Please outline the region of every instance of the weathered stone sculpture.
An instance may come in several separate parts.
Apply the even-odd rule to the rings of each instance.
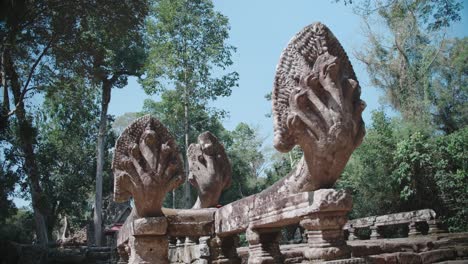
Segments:
[[[360,88],[352,67],[344,50],[329,29],[321,23],[314,23],[295,35],[282,53],[276,72],[272,97],[273,101],[274,129],[274,145],[280,152],[289,152],[296,144],[302,148],[304,155],[294,170],[275,184],[260,193],[235,202],[220,209],[215,216],[215,226],[217,235],[221,237],[247,230],[247,240],[252,243],[249,248],[249,263],[269,263],[274,259],[278,259],[278,245],[275,241],[276,234],[272,227],[295,223],[297,219],[288,214],[283,214],[287,203],[304,218],[299,222],[307,231],[309,249],[305,250],[304,255],[311,260],[327,260],[349,257],[349,251],[344,241],[342,228],[346,221],[346,215],[351,208],[351,197],[347,194],[328,189],[313,193],[311,191],[332,187],[342,172],[352,152],[361,143],[365,133],[365,129],[361,114],[366,104],[360,100]],[[327,194],[316,197],[328,205],[326,209],[322,209],[306,215],[298,207],[295,194],[305,193],[310,197],[314,197],[311,203],[306,198],[304,204],[305,208],[313,208],[316,201],[315,196],[322,192]],[[261,212],[261,208],[279,203],[279,198],[284,198],[284,205],[276,211],[271,209],[266,214]],[[262,224],[256,224],[255,219],[272,215],[266,227]]]
[[[133,197],[135,205],[128,219],[130,227],[124,231],[129,232],[128,245],[128,250],[121,250],[127,246],[122,243],[120,251],[130,251],[129,264],[168,263],[168,245],[167,232],[168,222],[162,211],[162,204],[166,193],[183,183],[184,177],[182,162],[174,140],[165,127],[157,120],[148,115],[136,120],[128,127],[124,131],[117,141],[113,160],[114,182],[114,201],[123,202]]]
[[[161,208],[165,194],[183,183],[184,179],[183,167],[181,159],[174,140],[165,127],[156,119],[148,115],[138,119],[128,127],[124,131],[117,141],[115,151],[113,162],[114,180],[114,199],[118,202],[123,202],[133,197],[135,204],[136,213],[137,217],[154,217],[163,215]]]
[[[296,145],[300,146],[304,153],[304,157],[292,173],[276,184],[276,191],[294,193],[332,187],[343,170],[351,154],[361,143],[366,130],[361,116],[366,104],[360,100],[360,87],[352,67],[345,52],[336,38],[326,26],[320,23],[314,23],[296,34],[283,52],[277,67],[272,97],[274,121],[274,144],[276,149],[282,152],[288,152]]]
[[[226,154],[223,146],[213,134],[209,132],[205,132],[199,135],[197,144],[191,144],[188,149],[187,153],[189,164],[189,181],[198,190],[198,198],[193,208],[194,209],[213,207],[217,205],[221,192],[230,186],[232,174],[231,165]]]

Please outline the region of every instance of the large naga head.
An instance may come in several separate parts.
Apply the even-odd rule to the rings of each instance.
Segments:
[[[151,217],[163,215],[161,209],[165,194],[184,182],[184,177],[183,166],[181,158],[174,140],[166,128],[156,119],[148,115],[138,119],[125,129],[117,141],[112,165],[114,174],[114,200],[117,202],[123,202],[133,197],[135,204],[136,213],[138,217]]]
[[[365,133],[365,129],[361,114],[365,107],[365,103],[360,98],[360,87],[348,57],[339,42],[327,27],[320,23],[315,23],[305,28],[293,37],[282,54],[277,67],[272,98],[273,104],[274,126],[274,142],[275,148],[282,152],[288,152],[296,145],[300,146],[304,152],[304,157],[309,171],[320,176],[314,178],[314,183],[310,183],[312,189],[331,187],[340,175],[354,149],[359,146]]]
[[[189,164],[189,181],[198,190],[198,198],[193,208],[204,208],[216,206],[222,191],[229,187],[231,183],[231,165],[226,154],[223,146],[213,134],[209,132],[205,132],[199,135],[197,144],[190,144],[187,152],[187,156]]]

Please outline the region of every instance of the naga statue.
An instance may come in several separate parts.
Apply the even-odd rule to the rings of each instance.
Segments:
[[[135,204],[135,210],[131,213],[138,217],[150,217],[163,216],[162,205],[166,193],[177,187],[183,183],[185,179],[185,175],[183,169],[183,163],[174,140],[168,131],[158,120],[148,115],[138,119],[125,129],[117,141],[113,160],[114,182],[114,200],[117,202],[123,202],[133,197]]]
[[[295,145],[299,145],[304,154],[297,166],[290,174],[271,187],[269,191],[291,193],[303,192],[332,187],[342,172],[351,154],[360,144],[365,134],[365,127],[361,115],[366,105],[360,98],[360,87],[348,57],[339,42],[328,28],[320,23],[315,23],[306,27],[293,37],[282,54],[276,69],[272,99],[274,122],[274,147],[281,152],[289,152]]]
[[[198,136],[198,144],[191,144],[188,149],[187,154],[189,165],[189,182],[198,190],[198,198],[192,209],[214,207],[217,205],[222,192],[224,190],[230,187],[231,183],[232,173],[231,165],[226,154],[224,147],[212,133],[208,132],[204,132]]]
[[[166,209],[162,209],[162,203],[167,192],[177,187],[184,182],[185,178],[181,158],[174,140],[166,128],[156,119],[148,115],[138,119],[125,129],[117,141],[113,162],[114,177],[114,199],[118,202],[125,202],[132,196],[135,201],[135,209],[132,213],[132,218],[155,216],[163,216]],[[211,132],[205,132],[199,135],[197,144],[191,144],[187,152],[189,163],[189,181],[198,191],[198,198],[192,209],[215,207],[223,190],[229,187],[231,183],[231,166],[223,146]]]

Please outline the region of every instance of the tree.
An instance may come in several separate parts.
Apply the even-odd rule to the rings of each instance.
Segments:
[[[237,85],[238,74],[233,72],[218,76],[213,75],[213,69],[224,69],[232,64],[231,54],[235,49],[224,42],[228,37],[229,26],[227,18],[214,10],[211,0],[197,0],[193,1],[183,0],[157,0],[151,7],[151,15],[147,25],[147,31],[149,50],[149,54],[145,69],[146,75],[141,81],[146,92],[151,94],[160,93],[171,86],[177,91],[177,95],[183,102],[184,153],[189,146],[191,125],[190,113],[193,107],[204,105],[210,100],[214,100],[220,96],[230,96],[231,88]],[[186,181],[185,186],[185,206],[190,207],[190,185]],[[187,171],[187,161],[185,157],[186,171]]]
[[[19,171],[28,178],[28,183],[31,196],[37,237],[40,245],[45,246],[48,241],[45,215],[49,212],[50,206],[44,196],[40,181],[35,152],[35,143],[36,131],[25,100],[47,80],[47,76],[51,74],[48,61],[51,47],[57,44],[65,35],[63,26],[70,23],[71,14],[74,10],[71,6],[61,1],[26,1],[2,1],[0,16],[1,60],[0,75],[3,92],[3,100],[0,115],[0,133],[15,133],[16,138],[10,140],[18,147],[20,159],[16,159],[20,165]]]
[[[146,17],[147,5],[146,0],[136,1],[121,1],[117,3],[110,0],[100,1],[91,8],[85,8],[73,7],[79,9],[78,23],[74,24],[70,32],[74,37],[53,50],[59,67],[80,75],[88,79],[88,84],[99,88],[101,92],[99,128],[97,138],[97,145],[96,158],[97,162],[96,173],[96,187],[94,221],[95,243],[101,246],[102,230],[102,183],[104,163],[106,138],[108,123],[108,117],[107,113],[113,87],[121,88],[126,85],[128,76],[138,76],[142,74],[141,67],[146,56],[142,36],[142,26]]]
[[[466,220],[468,217],[468,163],[466,158],[468,149],[468,128],[466,127],[449,135],[438,137],[432,145],[436,152],[432,160],[436,162],[437,170],[434,177],[439,191],[441,201],[443,202],[443,207],[441,213],[443,219],[449,230],[453,232],[466,232],[468,229],[468,224]]]
[[[435,210],[438,216],[451,231],[462,231],[467,230],[466,219],[468,213],[466,209],[468,176],[467,171],[468,165],[465,158],[468,141],[466,127],[448,135],[436,135],[413,124],[396,118],[390,120],[381,110],[372,114],[372,125],[367,129],[368,133],[361,146],[356,150],[336,186],[349,190],[353,195],[353,209],[351,213],[351,218],[355,218],[429,208]]]
[[[372,125],[367,129],[367,134],[361,146],[354,152],[343,173],[341,178],[336,184],[338,188],[344,188],[349,190],[353,195],[353,209],[351,217],[354,218],[398,212],[400,197],[398,189],[394,188],[395,184],[391,176],[394,168],[394,153],[396,146],[397,139],[395,123],[388,118],[383,111],[377,111],[372,113]]]
[[[231,163],[232,169],[232,178],[233,176],[231,187],[224,192],[220,199],[220,204],[226,204],[247,196],[260,192],[264,187],[264,178],[260,177],[265,168],[265,158],[261,148],[263,144],[263,140],[259,135],[258,131],[245,123],[239,123],[233,131],[228,131],[224,140],[225,148]]]
[[[433,31],[448,27],[453,23],[461,20],[460,12],[463,8],[463,2],[458,0],[445,0],[441,1],[437,0],[412,0],[408,1],[394,0],[379,0],[375,1],[371,0],[332,0],[335,2],[342,2],[346,5],[354,5],[354,11],[363,16],[370,16],[376,13],[385,12],[385,9],[391,8],[399,5],[403,5],[418,12],[413,12],[424,24],[426,30]]]
[[[16,209],[13,202],[11,198],[11,194],[13,194],[15,185],[18,181],[17,176],[11,168],[5,168],[10,165],[4,159],[0,157],[0,216],[0,223],[4,223],[5,220],[16,212]],[[1,153],[0,156],[4,155],[4,153]]]
[[[49,236],[56,226],[61,218],[66,218],[72,227],[82,227],[90,211],[89,199],[92,195],[94,179],[93,175],[96,165],[96,160],[94,156],[98,125],[99,108],[97,104],[98,92],[91,87],[86,87],[85,79],[69,77],[61,77],[44,89],[44,102],[38,113],[36,120],[38,128],[37,159],[41,176],[41,183],[52,207],[48,218],[48,224]],[[112,181],[108,179],[108,187]],[[106,188],[108,193],[110,188]],[[112,140],[108,141],[112,144]]]
[[[447,43],[445,29],[461,19],[460,14],[462,7],[462,1],[453,0],[447,1],[417,0],[393,0],[371,1],[365,0],[361,1],[344,1],[349,4],[353,2],[355,12],[362,16],[365,25],[364,31],[367,38],[366,45],[355,52],[356,57],[365,64],[373,86],[385,92],[385,99],[395,109],[401,112],[402,116],[407,120],[433,125],[437,128],[449,129],[440,117],[446,118],[447,102],[451,101],[458,105],[452,107],[459,109],[461,101],[456,98],[466,96],[466,91],[457,87],[450,87],[446,85],[452,82],[452,76],[443,74],[443,70],[437,73],[438,64],[442,62],[445,66],[440,67],[445,68],[451,64],[444,61],[443,57],[447,58]],[[448,101],[446,97],[450,94],[455,94]],[[436,84],[441,76],[440,84]],[[374,25],[379,25],[378,31]]]
[[[452,133],[465,127],[468,123],[468,82],[467,78],[468,74],[468,37],[461,39],[449,39],[437,58],[433,76],[434,104],[435,110],[433,111],[434,121],[438,129],[448,134]]]
[[[2,40],[1,76],[3,91],[3,98],[1,116],[2,129],[9,127],[8,121],[13,120],[17,123],[19,139],[17,143],[22,147],[21,154],[24,158],[24,173],[28,176],[36,224],[36,231],[40,243],[44,245],[48,242],[45,216],[51,210],[40,183],[35,151],[36,131],[31,114],[27,112],[26,99],[43,86],[49,83],[58,72],[64,75],[72,73],[88,79],[88,84],[102,87],[102,95],[101,128],[98,139],[98,148],[97,185],[102,186],[102,172],[103,146],[105,139],[107,123],[107,108],[110,97],[110,89],[115,86],[124,86],[128,75],[136,75],[144,57],[144,48],[141,44],[141,27],[145,18],[146,8],[146,1],[126,1],[122,2],[81,0],[76,2],[50,1],[3,1],[1,11],[0,36]],[[101,190],[97,188],[98,204]],[[96,234],[101,234],[99,226]],[[100,211],[100,204],[95,209]],[[101,215],[97,212],[97,219]]]
[[[112,124],[112,128],[116,135],[121,135],[121,134],[125,129],[128,126],[135,120],[139,117],[140,117],[141,113],[135,112],[127,112],[120,116],[116,117],[115,121]]]

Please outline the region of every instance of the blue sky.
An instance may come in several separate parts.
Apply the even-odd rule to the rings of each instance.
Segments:
[[[228,17],[231,27],[229,43],[238,48],[233,57],[234,65],[230,68],[240,74],[239,87],[234,87],[231,97],[221,98],[210,105],[229,111],[230,116],[223,121],[224,126],[231,131],[241,121],[260,128],[260,134],[267,139],[265,144],[272,144],[273,125],[271,119],[264,116],[271,111],[271,104],[264,97],[272,88],[275,68],[281,53],[291,38],[304,27],[314,22],[319,21],[327,25],[339,40],[350,58],[362,88],[362,99],[367,102],[367,107],[363,114],[366,124],[370,123],[371,111],[380,107],[379,98],[381,93],[374,88],[370,87],[368,77],[364,67],[353,55],[353,51],[365,45],[365,40],[361,28],[361,19],[352,13],[352,8],[339,3],[334,3],[330,0],[313,1],[307,0],[279,1],[257,0],[253,1],[243,0],[232,1],[224,0],[214,0],[215,9]],[[109,112],[117,116],[127,112],[134,112],[141,111],[144,99],[149,98],[157,100],[157,96],[149,96],[145,94],[135,79],[131,79],[128,86],[122,89],[114,89]],[[468,15],[466,9],[462,13],[463,20],[452,28],[448,34],[458,36],[465,36],[467,32],[466,28]]]

